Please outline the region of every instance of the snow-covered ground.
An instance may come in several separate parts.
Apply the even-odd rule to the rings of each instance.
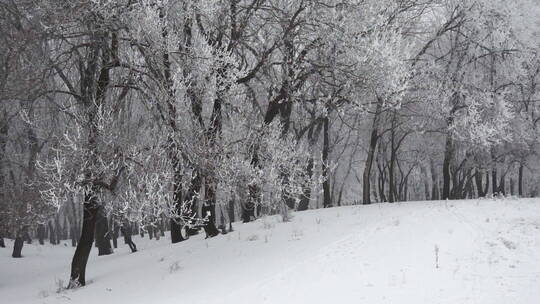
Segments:
[[[331,303],[398,303],[402,304],[443,303],[529,304],[540,303],[540,200],[524,199],[436,202],[415,202],[344,207],[295,213],[292,222],[283,223],[276,217],[270,217],[247,224],[236,224],[234,232],[206,240],[200,235],[173,246],[167,237],[160,240],[134,239],[140,251],[132,255],[122,241],[114,255],[99,257],[93,248],[87,270],[87,286],[76,290],[57,290],[59,285],[66,285],[73,248],[66,246],[25,245],[22,259],[10,258],[12,242],[7,240],[8,248],[0,249],[0,302],[5,303],[73,303],[114,303]]]

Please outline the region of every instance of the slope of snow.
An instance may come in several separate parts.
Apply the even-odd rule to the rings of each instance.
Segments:
[[[67,246],[25,245],[22,259],[11,259],[11,248],[0,249],[0,297],[3,303],[95,303],[99,300],[105,303],[277,303],[461,303],[540,303],[540,200],[523,199],[416,202],[343,207],[295,213],[291,222],[283,223],[276,217],[268,217],[249,224],[236,224],[234,232],[206,240],[200,235],[178,244],[171,245],[167,236],[159,241],[134,238],[140,251],[132,255],[123,243],[112,256],[97,257],[97,249],[92,251],[87,270],[87,286],[74,290],[57,290],[60,280],[66,285],[73,248]]]

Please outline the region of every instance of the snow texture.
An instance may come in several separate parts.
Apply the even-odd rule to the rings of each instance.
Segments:
[[[94,248],[87,269],[87,286],[73,290],[62,290],[69,275],[69,265],[74,249],[66,245],[25,245],[22,259],[10,258],[12,241],[7,241],[8,248],[0,248],[0,298],[3,303],[188,303],[371,303],[458,303],[515,304],[540,303],[540,199],[497,199],[483,200],[381,204],[324,209],[295,213],[291,222],[283,223],[276,217],[267,217],[248,224],[235,223],[235,232],[205,240],[201,234],[187,241],[172,245],[168,239],[154,240],[134,238],[140,251],[134,254],[119,240],[120,247],[113,255],[98,257]]]

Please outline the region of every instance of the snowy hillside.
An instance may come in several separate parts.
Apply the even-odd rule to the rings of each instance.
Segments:
[[[97,249],[92,251],[87,270],[88,286],[74,290],[57,290],[60,279],[65,286],[73,250],[70,246],[25,245],[22,259],[10,258],[11,248],[0,248],[0,299],[5,303],[98,303],[168,303],[402,303],[505,303],[540,303],[540,201],[507,199],[436,202],[418,202],[344,207],[295,213],[292,222],[283,223],[276,217],[270,217],[247,224],[236,223],[234,232],[206,240],[200,235],[173,246],[166,237],[159,241],[135,238],[140,251],[131,255],[127,246],[122,244],[112,256],[97,257]]]

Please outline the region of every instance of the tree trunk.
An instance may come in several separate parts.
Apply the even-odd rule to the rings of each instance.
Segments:
[[[22,234],[23,238],[26,242],[28,244],[32,244],[32,239],[29,232],[29,226],[24,226],[22,230]]]
[[[75,203],[72,197],[71,202],[71,204],[72,218],[70,222],[70,234],[72,242],[72,246],[75,247],[77,244],[77,242],[80,237],[80,228],[79,214]]]
[[[513,196],[515,195],[515,180],[512,178],[510,178],[510,195]]]
[[[166,229],[165,221],[162,217],[160,220],[160,229],[161,237],[165,237],[165,233]]]
[[[173,158],[177,163],[173,166],[176,168],[175,177],[175,182],[173,186],[173,201],[175,205],[175,212],[177,213],[178,217],[170,219],[170,223],[171,243],[177,243],[182,241],[186,239],[182,235],[182,231],[184,224],[181,216],[183,212],[182,207],[183,203],[182,196],[182,175],[180,171],[180,161],[174,157]]]
[[[330,191],[329,170],[329,119],[327,115],[323,119],[323,142],[322,159],[323,163],[322,165],[323,187],[323,208],[332,207],[332,199]]]
[[[58,243],[56,239],[56,234],[54,230],[54,228],[52,224],[52,221],[49,221],[48,224],[49,232],[49,236],[50,244],[55,245]]]
[[[111,229],[112,235],[113,246],[115,249],[118,248],[118,238],[119,228],[115,220],[114,221],[114,217],[111,217],[109,228]]]
[[[421,172],[424,182],[424,194],[425,200],[430,200],[430,194],[429,183],[429,179],[427,171],[427,169],[424,165],[420,165],[420,168]]]
[[[111,238],[109,230],[107,217],[105,213],[105,210],[101,205],[98,209],[96,222],[95,225],[95,233],[96,243],[98,247],[98,256],[113,254],[113,250],[111,244]]]
[[[497,179],[497,167],[495,155],[495,154],[492,148],[491,152],[492,166],[492,194],[495,196],[497,193],[499,189],[498,190]]]
[[[443,200],[451,198],[450,194],[451,180],[451,174],[450,169],[451,163],[453,156],[453,140],[451,134],[447,134],[445,148],[443,163],[443,189],[442,198]]]
[[[72,225],[70,230],[70,234],[72,247],[76,247],[77,245],[78,239],[80,236],[78,234],[78,227],[76,227]]]
[[[523,197],[523,180],[524,166],[522,162],[521,162],[519,166],[518,173],[518,193],[519,197]]]
[[[370,178],[373,161],[379,135],[378,136],[378,131],[381,112],[382,106],[382,101],[378,99],[376,111],[374,115],[371,133],[368,153],[363,174],[363,189],[362,187],[363,195],[363,204],[370,204],[371,202]]]
[[[56,215],[55,223],[56,241],[57,244],[61,244],[60,243],[62,239],[62,226],[60,225],[59,214]]]
[[[489,190],[490,179],[490,175],[489,172],[486,172],[486,182],[484,186],[483,191],[484,195],[487,195]]]
[[[434,200],[438,200],[440,199],[439,186],[439,179],[437,169],[433,160],[434,159],[430,159],[430,165],[432,182],[432,186],[431,199]]]
[[[506,195],[506,174],[501,174],[499,184],[498,193],[502,195]]]
[[[151,240],[154,238],[154,230],[152,225],[150,224],[148,225],[147,226],[147,230],[150,241]]]
[[[71,267],[70,283],[69,283],[68,288],[72,288],[86,285],[85,276],[86,266],[94,239],[94,234],[96,226],[96,222],[98,215],[99,206],[95,203],[96,198],[90,192],[85,195],[85,201],[83,207],[83,214],[81,235],[79,240],[72,260]]]
[[[202,217],[207,220],[207,222],[204,228],[204,229],[206,233],[206,238],[217,236],[219,232],[215,225],[215,205],[213,206],[209,204],[205,203],[202,208],[202,213],[203,213]]]
[[[482,176],[482,172],[477,168],[475,173],[475,181],[477,190],[477,194],[479,198],[485,197],[486,193],[483,191]]]
[[[40,245],[44,245],[44,240],[46,236],[46,233],[44,224],[40,224],[42,223],[38,224],[37,231],[38,240]]]
[[[137,251],[136,245],[135,244],[132,240],[131,233],[131,228],[129,222],[126,221],[120,228],[120,230],[124,238],[124,243],[127,244],[132,252],[133,253]]]
[[[12,255],[13,258],[21,258],[22,256],[21,254],[24,243],[24,241],[23,239],[19,234],[15,239]]]
[[[391,134],[390,132],[391,140],[390,156],[389,171],[389,192],[388,194],[389,202],[392,203],[396,201],[397,192],[396,190],[395,173],[396,153],[397,153],[395,145],[395,110],[392,117]]]
[[[297,211],[303,211],[308,210],[311,196],[311,186],[308,182],[307,185],[304,185],[303,192],[302,197],[301,195],[300,201],[297,207]],[[312,156],[309,157],[308,163],[306,167],[306,174],[311,180],[311,178],[313,174],[314,161]]]
[[[235,203],[234,199],[231,199],[228,203],[228,207],[227,209],[229,221],[229,232],[231,232],[233,231],[232,224],[235,220],[235,212],[234,207]]]

